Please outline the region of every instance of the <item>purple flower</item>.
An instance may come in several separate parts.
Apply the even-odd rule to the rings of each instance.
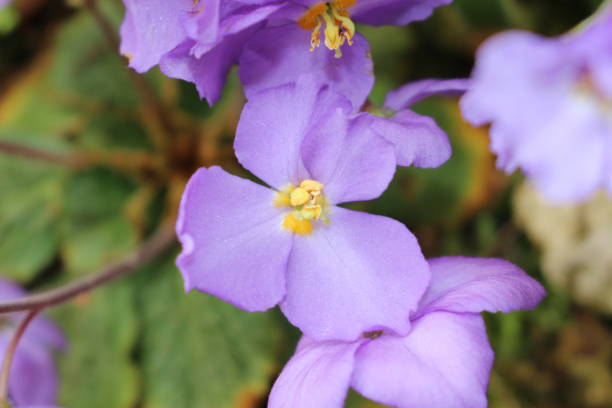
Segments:
[[[369,114],[350,115],[351,102],[326,87],[318,88],[315,78],[302,78],[296,83],[269,89],[254,95],[245,106],[238,126],[235,144],[236,155],[243,166],[271,187],[267,187],[230,175],[218,167],[199,169],[189,182],[183,196],[176,230],[184,249],[177,262],[183,275],[187,291],[193,288],[210,293],[248,311],[262,311],[279,304],[290,321],[314,338],[354,339],[360,332],[378,327],[388,327],[402,333],[409,329],[408,311],[414,309],[428,282],[429,274],[426,262],[414,237],[401,223],[387,218],[348,210],[337,206],[341,203],[374,199],[384,191],[395,171],[395,147],[371,131]]]
[[[335,341],[317,342],[307,337],[302,338],[294,355],[287,364],[274,385],[269,400],[268,408],[287,407],[341,407],[348,389],[352,387],[366,397],[382,404],[404,408],[478,408],[487,406],[486,393],[493,355],[480,312],[508,312],[536,307],[545,294],[544,288],[515,266],[499,259],[447,257],[430,260],[431,280],[429,288],[421,300],[417,311],[411,316],[412,330],[402,336],[387,330],[374,330],[364,333],[359,340],[349,342]]]
[[[62,349],[65,345],[64,338],[56,326],[43,317],[37,317],[31,322],[19,343],[13,359],[10,376],[9,391],[9,398],[18,406],[47,405],[56,403],[57,383],[57,375],[51,349]],[[6,349],[11,340],[15,328],[24,317],[24,312],[7,315],[0,315],[0,355],[2,360]],[[0,300],[9,300],[19,298],[26,294],[19,286],[0,278]]]
[[[0,9],[1,9],[8,5],[11,1],[12,0],[0,0]]]
[[[415,113],[409,107],[422,100],[434,95],[447,95],[451,96],[460,95],[468,88],[469,81],[464,79],[438,80],[429,79],[409,83],[387,94],[383,109],[385,116],[369,115],[370,126],[376,134],[384,138],[395,146],[397,164],[401,166],[413,165],[417,167],[428,168],[438,167],[448,160],[451,154],[451,146],[446,134],[435,122],[432,118]]]
[[[142,73],[158,63],[165,75],[194,82],[201,96],[212,103],[219,98],[228,70],[240,59],[241,75],[248,95],[264,88],[294,81],[298,75],[307,72],[318,73],[322,82],[336,82],[357,108],[365,100],[373,84],[372,67],[367,42],[355,32],[354,21],[373,25],[394,24],[401,25],[428,17],[435,7],[450,3],[452,0],[336,0],[325,2],[309,0],[175,0],[124,0],[127,12],[121,28],[121,52],[130,58],[130,66]],[[247,40],[249,44],[249,56],[240,57]]]
[[[462,99],[463,114],[473,125],[491,124],[491,148],[498,156],[498,166],[509,173],[520,167],[543,194],[553,201],[566,202],[584,199],[597,189],[604,188],[612,193],[612,66],[612,12],[608,11],[582,30],[551,39],[525,32],[514,31],[498,35],[487,41],[479,50],[473,76],[473,86]]]
[[[359,110],[366,100],[374,84],[373,67],[369,46],[365,38],[356,33],[351,47],[344,47],[342,58],[335,58],[333,53],[322,47],[310,52],[307,45],[311,34],[294,23],[265,28],[254,34],[246,44],[239,60],[240,69],[239,74],[247,99],[259,91],[286,83],[294,82],[301,74],[315,74],[322,83],[329,83],[350,100],[355,110]]]

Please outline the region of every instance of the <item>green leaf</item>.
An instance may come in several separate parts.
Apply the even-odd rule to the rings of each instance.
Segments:
[[[138,242],[133,226],[125,218],[117,217],[110,217],[93,224],[77,224],[69,220],[63,230],[64,240],[62,247],[62,254],[66,271],[71,274],[85,274],[92,273],[100,268],[129,254],[136,246]]]
[[[57,151],[67,150],[68,145],[65,139],[73,130],[78,128],[79,119],[77,110],[63,103],[58,103],[56,96],[46,83],[46,78],[52,63],[51,55],[47,53],[40,56],[17,80],[12,82],[11,88],[3,94],[0,103],[0,138],[11,140],[15,142],[33,144],[40,148],[53,149]]]
[[[83,296],[55,312],[58,322],[64,331],[70,345],[59,357],[60,377],[60,405],[67,407],[108,408],[129,408],[134,406],[138,397],[138,381],[137,372],[131,360],[131,353],[135,343],[137,331],[137,321],[135,317],[133,301],[133,291],[129,281],[122,281]]]
[[[65,192],[65,217],[62,223],[63,238],[62,253],[66,270],[72,274],[92,273],[97,269],[127,254],[134,249],[138,241],[135,228],[126,217],[125,206],[135,190],[136,186],[130,179],[107,168],[100,167],[73,174],[66,183]]]
[[[2,97],[0,101],[0,136],[21,141],[34,141],[38,147],[68,150],[72,147],[110,150],[115,149],[150,150],[150,143],[141,122],[143,115],[139,97],[130,78],[126,60],[119,56],[116,50],[111,48],[90,13],[84,9],[63,25],[52,40],[50,49],[39,56]],[[98,1],[106,16],[117,23],[121,18],[122,12],[115,1]],[[157,72],[146,75],[152,85],[158,84],[161,75]]]
[[[139,297],[138,307],[142,320],[142,341],[139,355],[142,361],[144,396],[142,408],[192,407],[205,408],[256,407],[266,395],[274,372],[279,369],[275,362],[278,358],[276,354],[282,334],[274,313],[247,313],[209,295],[195,291],[185,295],[182,286],[182,280],[172,260],[168,260],[139,275],[138,293]]]
[[[0,138],[53,153],[78,154],[81,149],[96,150],[151,150],[143,127],[139,123],[140,114],[137,97],[129,80],[125,62],[109,47],[97,25],[89,13],[80,12],[60,28],[49,49],[40,55],[9,88],[0,101]],[[33,159],[14,159],[0,154],[0,272],[6,276],[26,283],[54,257],[60,245],[66,268],[71,273],[89,272],[133,249],[138,235],[124,214],[124,208],[136,187],[133,182],[109,170],[96,168],[72,175],[64,186],[68,172],[60,166],[40,163]],[[101,1],[104,12],[118,23],[122,14],[117,2]]]
[[[80,147],[93,150],[96,149],[102,150],[111,147],[127,151],[142,150],[150,151],[152,146],[145,131],[139,122],[133,117],[129,115],[124,116],[104,111],[103,112],[92,114],[88,123],[84,126],[83,131],[78,137],[78,142]]]
[[[67,181],[65,189],[66,207],[66,215],[75,218],[79,222],[101,217],[112,216],[121,210],[135,190],[136,185],[131,179],[122,174],[105,167],[97,167],[73,174]]]
[[[65,176],[65,170],[42,163],[30,163],[22,159],[0,156],[0,227],[0,275],[24,283],[34,277],[38,271],[49,263],[56,253],[59,237],[59,225],[57,219],[61,204],[61,184]]]
[[[137,95],[128,77],[127,62],[119,58],[116,50],[112,50],[101,29],[87,10],[83,10],[60,31],[57,37],[54,53],[54,63],[50,72],[50,83],[67,98],[72,95],[83,100],[90,107],[94,107],[97,102],[112,106],[133,108],[138,102]],[[105,16],[116,20],[122,14],[116,1],[97,1],[99,7],[101,5]]]
[[[57,251],[58,238],[57,225],[53,219],[53,215],[43,211],[32,209],[31,213],[22,212],[18,217],[8,220],[0,220],[0,265],[0,275],[4,277],[22,282],[26,282],[35,276],[37,272],[51,261]]]

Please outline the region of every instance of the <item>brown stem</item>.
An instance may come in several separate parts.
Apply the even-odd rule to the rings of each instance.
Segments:
[[[129,69],[128,75],[140,97],[148,114],[147,117],[157,122],[155,127],[161,130],[164,137],[158,137],[157,133],[154,129],[151,133],[151,137],[159,149],[164,149],[168,140],[175,132],[175,128],[164,107],[147,81],[139,74]],[[85,4],[102,31],[110,47],[115,54],[119,57],[120,42],[114,27],[100,10],[97,5],[95,0],[85,0]]]
[[[114,279],[134,272],[137,268],[150,261],[167,248],[175,241],[173,228],[167,224],[158,230],[158,232],[147,241],[134,253],[120,261],[94,274],[76,280],[63,286],[43,292],[11,301],[0,302],[0,313],[34,310],[39,310],[62,303],[82,293],[102,285]]]
[[[159,165],[156,158],[146,153],[108,152],[89,152],[85,151],[71,154],[65,154],[55,153],[24,145],[0,140],[0,152],[14,156],[42,161],[67,167],[73,169],[80,169],[99,164],[105,164],[110,166],[128,171],[138,171],[149,170],[154,171]]]
[[[14,355],[16,351],[19,342],[26,329],[29,324],[39,311],[41,309],[32,309],[20,323],[15,332],[6,350],[4,357],[0,374],[0,407],[10,407],[8,400],[8,392],[10,372]]]
[[[0,152],[31,159],[48,162],[61,165],[72,168],[78,167],[78,163],[73,157],[62,154],[53,153],[30,147],[0,140]]]

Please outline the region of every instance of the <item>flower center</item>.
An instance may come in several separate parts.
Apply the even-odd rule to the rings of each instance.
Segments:
[[[324,185],[314,180],[303,180],[298,187],[291,185],[277,193],[274,202],[275,207],[291,207],[292,211],[286,215],[283,221],[282,227],[294,233],[304,235],[308,235],[312,233],[313,227],[313,221],[322,220],[325,224],[329,223],[326,198],[323,192]]]
[[[325,23],[324,36],[324,41],[327,48],[335,52],[335,57],[339,59],[342,55],[340,48],[346,42],[352,46],[352,39],[355,33],[355,25],[349,17],[348,8],[353,6],[356,0],[333,0],[333,1],[318,3],[308,9],[297,22],[301,27],[307,30],[312,31],[310,43],[311,43],[310,51],[314,51],[320,44],[321,28]]]
[[[382,330],[377,330],[375,331],[365,332],[362,334],[363,338],[370,339],[374,340],[380,337],[384,334],[384,331]]]

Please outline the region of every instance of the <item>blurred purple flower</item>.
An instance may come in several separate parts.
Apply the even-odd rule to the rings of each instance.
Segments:
[[[195,83],[201,96],[212,104],[219,98],[228,69],[240,59],[241,77],[245,83],[247,93],[293,81],[300,73],[318,71],[322,81],[338,82],[357,108],[365,99],[373,83],[372,66],[367,42],[356,33],[353,21],[376,25],[390,24],[401,25],[428,17],[434,8],[453,0],[336,0],[325,2],[314,0],[124,0],[126,14],[121,29],[121,52],[130,58],[130,66],[142,73],[158,63],[166,75]],[[244,44],[250,42],[248,55],[240,58]],[[327,52],[320,47],[321,41],[334,52]],[[333,59],[343,53],[345,57],[340,60]]]
[[[14,357],[10,375],[9,392],[10,399],[19,407],[26,406],[55,404],[56,400],[57,388],[57,375],[51,349],[61,349],[65,347],[65,340],[57,327],[44,317],[37,317],[31,322],[19,343]],[[15,313],[8,315],[0,315],[0,361],[2,360],[7,347],[11,340],[15,328],[24,317],[24,313]],[[26,294],[18,285],[0,278],[0,300],[5,301],[20,298]]]
[[[584,199],[597,189],[604,188],[612,192],[612,11],[608,10],[584,28],[558,38],[549,39],[531,33],[514,31],[498,35],[487,41],[478,52],[472,87],[462,99],[462,108],[465,117],[476,126],[491,123],[491,148],[498,156],[498,166],[509,173],[520,167],[526,175],[548,199],[558,202],[569,202]]]
[[[494,355],[487,339],[486,330],[480,312],[508,312],[536,307],[545,294],[545,289],[516,266],[498,259],[446,257],[430,260],[431,280],[429,288],[421,300],[417,312],[411,316],[412,330],[404,336],[384,330],[375,330],[364,333],[359,340],[351,342],[334,341],[316,342],[306,337],[301,340],[294,355],[287,364],[274,385],[268,403],[269,408],[291,407],[295,408],[324,407],[328,408],[341,407],[350,386],[365,396],[381,404],[404,408],[478,408],[487,406],[486,392]]]
[[[0,9],[4,8],[7,5],[12,1],[10,0],[0,0]]]
[[[377,327],[388,327],[401,333],[409,330],[408,311],[414,310],[429,280],[428,268],[415,237],[399,222],[383,217],[348,210],[335,205],[342,203],[376,198],[385,190],[395,171],[395,147],[371,131],[369,114],[350,115],[352,108],[348,100],[326,87],[319,88],[313,78],[302,78],[296,83],[269,89],[254,95],[245,106],[238,126],[235,144],[236,155],[243,166],[268,184],[270,188],[230,175],[218,167],[200,169],[190,180],[184,193],[176,229],[184,250],[176,261],[184,277],[186,290],[194,288],[210,293],[248,311],[262,311],[279,304],[290,321],[310,336],[319,339],[355,339],[361,332]]]

